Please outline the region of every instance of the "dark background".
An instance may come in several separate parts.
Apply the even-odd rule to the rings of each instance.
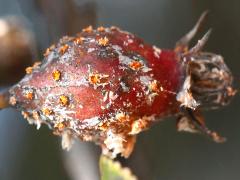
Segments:
[[[206,26],[200,34],[198,38],[209,28],[213,27],[213,32],[206,47],[207,51],[218,53],[225,57],[225,61],[235,76],[236,84],[240,83],[239,77],[240,57],[240,1],[236,0],[225,1],[221,0],[120,0],[97,0],[93,1],[79,0],[0,0],[0,16],[15,15],[25,19],[26,27],[33,32],[36,44],[33,59],[42,59],[41,55],[46,48],[62,36],[67,34],[71,35],[79,31],[84,27],[90,24],[107,26],[114,25],[136,34],[150,43],[160,47],[170,48],[174,47],[176,41],[192,27],[202,12],[207,9],[211,11]],[[123,161],[124,165],[129,166],[140,179],[167,180],[240,180],[240,113],[239,109],[240,99],[238,94],[228,107],[214,111],[205,112],[208,126],[218,131],[229,139],[225,144],[216,144],[201,136],[176,132],[174,118],[170,118],[139,135],[136,147],[130,158]],[[12,109],[0,111],[0,180],[51,180],[93,180],[98,179],[98,156],[101,149],[90,143],[76,142],[73,149],[68,153],[61,150],[60,138],[53,136],[46,126],[37,131],[35,126],[31,126],[22,118],[20,113]],[[0,78],[10,78],[4,75]],[[2,88],[9,86],[5,84]]]

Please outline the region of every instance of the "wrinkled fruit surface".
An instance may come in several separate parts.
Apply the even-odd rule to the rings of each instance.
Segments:
[[[169,50],[162,50],[154,46],[148,45],[134,35],[114,27],[110,28],[99,27],[96,31],[89,26],[75,37],[64,37],[56,44],[47,49],[44,60],[40,63],[26,69],[27,75],[16,85],[10,91],[11,96],[10,101],[11,105],[16,106],[20,109],[29,122],[35,124],[39,127],[43,123],[48,125],[53,129],[54,133],[63,137],[63,147],[70,148],[72,138],[79,138],[85,141],[93,141],[101,146],[104,154],[107,154],[113,157],[119,153],[127,158],[132,151],[135,141],[135,135],[149,127],[152,123],[156,122],[156,118],[161,118],[172,114],[176,112],[179,104],[176,100],[176,94],[181,86],[183,73],[175,53]]]

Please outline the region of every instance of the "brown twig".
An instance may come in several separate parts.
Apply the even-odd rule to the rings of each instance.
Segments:
[[[10,107],[9,100],[9,92],[7,91],[3,91],[5,92],[0,92],[0,110],[8,107],[9,105]]]

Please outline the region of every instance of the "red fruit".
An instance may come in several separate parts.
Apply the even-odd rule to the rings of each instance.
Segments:
[[[128,157],[132,150],[134,145],[136,135],[147,128],[158,119],[171,115],[183,114],[179,107],[184,106],[188,112],[189,108],[196,109],[198,105],[197,100],[204,102],[200,97],[205,96],[204,92],[199,91],[198,87],[207,90],[205,83],[210,83],[211,79],[207,81],[203,77],[199,78],[200,69],[198,62],[187,62],[188,56],[181,51],[165,50],[147,44],[134,35],[114,27],[110,28],[98,28],[98,31],[88,27],[75,37],[65,37],[55,46],[50,47],[45,54],[45,58],[40,66],[36,66],[16,85],[10,90],[12,105],[17,107],[22,110],[25,117],[32,123],[37,124],[39,128],[41,123],[46,123],[53,129],[54,133],[63,136],[63,146],[69,148],[69,140],[73,137],[78,137],[85,141],[93,141],[102,146],[103,153],[114,156],[119,153],[126,157]],[[185,118],[179,120],[179,130],[185,130],[189,128],[195,129],[194,122],[193,124]],[[230,79],[224,82],[229,89],[231,86],[231,75],[226,66],[222,71],[222,77]],[[197,54],[196,53],[190,56],[196,58],[202,58],[206,55],[210,58],[216,57],[216,55],[203,53]],[[224,92],[227,97],[225,87],[219,90],[219,98]],[[213,72],[209,71],[207,76],[213,79],[218,77],[213,76]],[[216,87],[208,87],[208,89],[219,87],[216,81]],[[194,72],[188,72],[190,67]],[[188,81],[192,78],[192,83]],[[217,134],[214,135],[218,138]]]

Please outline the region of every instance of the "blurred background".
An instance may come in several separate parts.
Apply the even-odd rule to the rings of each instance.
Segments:
[[[236,84],[240,84],[240,1],[236,0],[223,1],[213,0],[128,0],[115,1],[110,0],[0,0],[0,80],[1,90],[12,85],[22,77],[25,71],[24,69],[35,61],[40,60],[45,49],[64,35],[73,35],[88,25],[118,26],[139,36],[149,43],[154,44],[162,48],[173,48],[176,41],[190,29],[204,10],[210,10],[210,14],[205,26],[195,41],[209,28],[213,28],[213,32],[206,47],[208,51],[222,54],[236,78]],[[240,180],[240,113],[239,109],[240,99],[238,95],[228,107],[214,111],[205,112],[207,123],[211,129],[218,131],[229,139],[225,144],[215,144],[202,136],[176,132],[174,117],[158,124],[147,131],[139,135],[135,150],[128,160],[120,159],[124,165],[130,167],[139,178],[145,180]],[[53,136],[46,126],[37,131],[35,126],[30,126],[22,117],[20,113],[12,109],[0,111],[0,180],[95,180],[99,179],[98,162],[100,148],[91,143],[75,142],[72,150],[66,152],[61,149],[60,138]]]

